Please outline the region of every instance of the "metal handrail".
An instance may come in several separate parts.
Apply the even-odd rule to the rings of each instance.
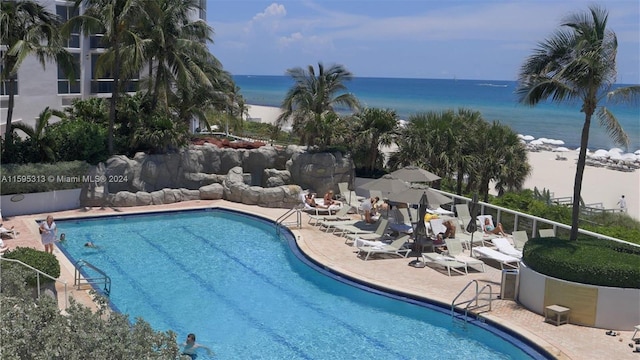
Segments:
[[[295,207],[290,209],[278,218],[277,218],[275,223],[276,227],[276,231],[279,236],[280,233],[281,225],[284,225],[284,221],[289,218],[289,217],[295,213],[296,215],[296,222],[294,223],[299,229],[302,225],[302,220],[301,211],[299,207]]]
[[[103,291],[106,296],[110,296],[111,284],[111,279],[105,272],[94,265],[85,260],[81,260],[77,261],[75,265],[74,285],[78,290],[82,284],[88,284],[92,285],[96,284],[104,284]],[[97,278],[86,277],[82,278],[81,269],[87,267],[95,271],[102,276]]]
[[[513,210],[490,204],[482,201],[478,201],[478,205],[481,207],[480,214],[485,215],[485,207],[488,208],[497,210],[497,220],[499,223],[502,211],[503,212],[515,215],[514,224],[514,231],[518,231],[518,218],[520,217],[527,218],[532,220],[532,237],[538,229],[538,222],[551,225],[553,226],[553,230],[557,233],[557,228],[560,228],[570,230],[572,226],[543,218]],[[604,239],[639,247],[640,247],[640,244],[630,242],[605,235],[582,229],[578,229],[579,233],[600,239]],[[430,189],[444,195],[456,199],[461,200],[468,204],[473,201],[472,199],[437,189]]]
[[[37,289],[38,299],[41,295],[40,284],[40,274],[56,282],[61,282],[64,286],[64,306],[63,311],[68,307],[68,298],[67,283],[64,281],[55,278],[33,267],[18,260],[14,259],[10,259],[0,256],[0,261],[6,261],[20,264],[30,269],[35,271],[37,274]],[[1,277],[1,265],[0,267],[0,279]]]
[[[464,322],[466,323],[468,320],[468,313],[473,303],[473,309],[477,309],[487,305],[480,306],[478,303],[479,296],[487,289],[489,290],[489,295],[488,310],[486,311],[491,311],[492,307],[493,294],[491,284],[486,284],[480,289],[478,280],[472,280],[463,288],[453,300],[451,304],[451,315],[455,320],[455,310],[458,305],[466,304],[464,311]],[[468,289],[471,284],[475,284],[475,294],[472,299],[456,303],[456,300]]]

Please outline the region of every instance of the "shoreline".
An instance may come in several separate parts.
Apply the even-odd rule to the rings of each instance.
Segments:
[[[640,170],[629,172],[623,172],[602,167],[586,166],[583,178],[581,196],[586,204],[602,203],[605,209],[618,209],[617,203],[621,195],[625,195],[627,202],[627,214],[635,219],[640,221]],[[528,152],[528,160],[533,170],[524,183],[523,188],[542,190],[546,189],[553,193],[553,197],[572,197],[575,174],[576,169],[575,163],[579,154],[574,150],[561,153],[568,159],[564,161],[555,160],[559,152],[546,151]],[[259,105],[248,105],[251,121],[256,121],[273,124],[281,112],[279,108]],[[382,151],[386,154],[393,151],[393,147],[385,147]]]

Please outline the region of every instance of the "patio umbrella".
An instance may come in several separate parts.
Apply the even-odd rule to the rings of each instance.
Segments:
[[[371,181],[360,186],[360,188],[368,190],[377,190],[382,192],[383,196],[387,196],[391,193],[399,192],[407,189],[410,186],[404,181],[387,174],[378,179]]]
[[[414,244],[415,248],[413,250],[417,252],[417,258],[409,263],[410,266],[423,268],[421,267],[425,267],[424,262],[420,261],[420,257],[422,252],[422,246],[433,240],[428,237],[426,227],[424,222],[424,218],[426,214],[428,205],[428,197],[426,191],[429,189],[422,189],[423,193],[419,201],[418,215],[418,219],[416,227],[413,233],[414,235]]]
[[[420,168],[416,166],[407,166],[397,170],[388,174],[394,177],[408,182],[431,182],[436,181],[442,178],[424,169]]]
[[[452,199],[446,196],[441,194],[426,186],[413,185],[412,187],[399,192],[390,194],[388,198],[390,201],[411,204],[417,204],[424,196],[428,208],[438,208],[440,205],[452,202]]]
[[[471,234],[470,247],[470,251],[469,249],[470,256],[473,256],[473,236],[477,229],[476,218],[478,214],[478,195],[476,192],[473,197],[472,201],[470,205],[471,207],[470,212],[471,218],[465,230]]]

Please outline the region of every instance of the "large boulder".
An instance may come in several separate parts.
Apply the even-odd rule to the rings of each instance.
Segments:
[[[294,153],[287,165],[292,177],[292,182],[298,184],[304,189],[311,189],[316,192],[322,194],[330,190],[338,191],[337,184],[341,182],[349,182],[350,178],[355,176],[355,169],[352,161],[350,157],[336,151],[331,153]]]
[[[199,195],[200,199],[205,200],[215,200],[222,199],[224,195],[224,189],[223,185],[216,183],[204,186],[199,188]]]

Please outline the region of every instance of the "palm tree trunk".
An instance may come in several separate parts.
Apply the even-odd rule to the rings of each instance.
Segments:
[[[119,43],[117,39],[113,45],[114,54],[113,75],[113,83],[112,96],[110,100],[110,114],[109,118],[108,139],[108,151],[111,156],[114,152],[113,140],[114,136],[114,129],[116,117],[116,113],[117,99],[119,91],[119,82],[120,64]]]
[[[588,144],[590,123],[593,111],[589,112],[585,111],[585,120],[582,131],[581,140],[581,145],[576,168],[576,173],[574,183],[574,188],[572,210],[572,218],[570,236],[569,240],[573,241],[577,240],[579,225],[581,190],[584,171],[586,163],[586,153]]]
[[[13,133],[12,128],[12,118],[15,100],[15,85],[16,80],[10,77],[8,84],[8,91],[9,95],[7,113],[5,132],[5,154],[11,154],[11,148],[13,144],[13,140],[12,137]]]
[[[464,176],[463,171],[463,167],[462,162],[458,162],[457,176],[456,183],[457,183],[456,187],[457,195],[461,195],[462,193],[462,185]],[[455,200],[454,198],[454,204],[455,202],[456,198]]]

